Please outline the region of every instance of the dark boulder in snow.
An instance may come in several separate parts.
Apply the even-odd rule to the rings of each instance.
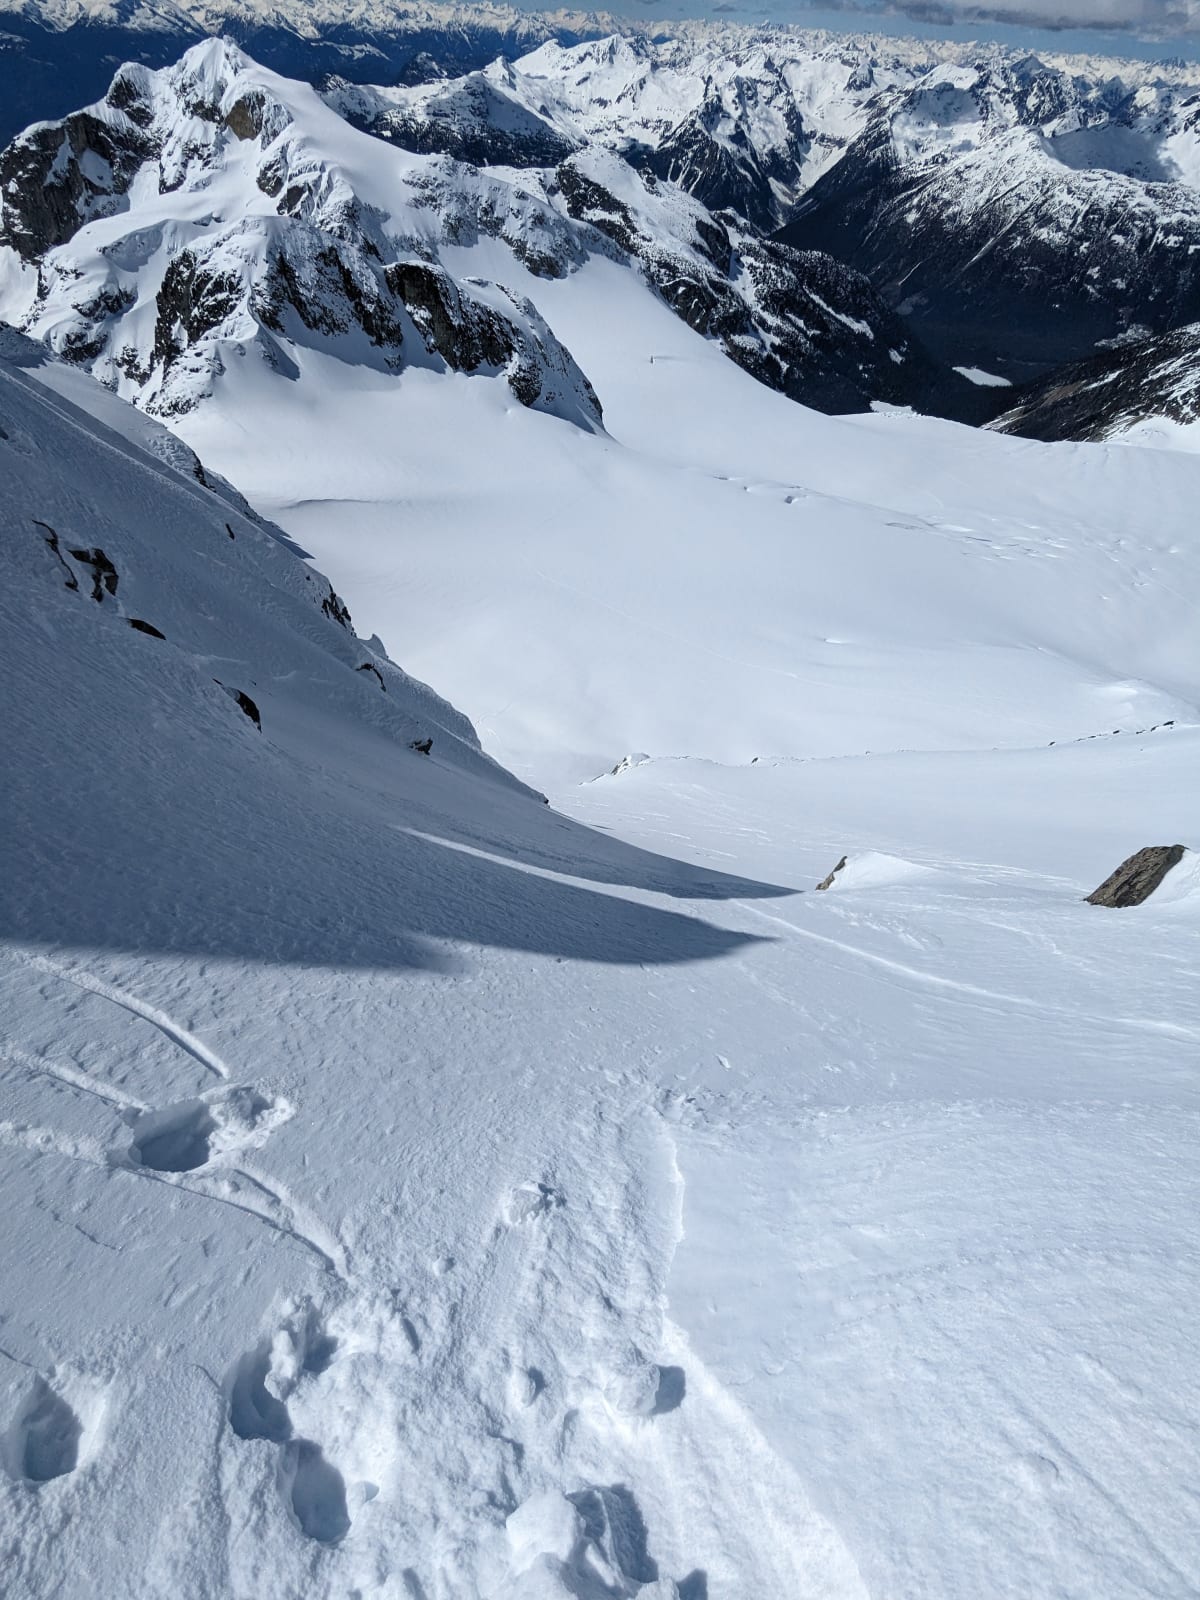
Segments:
[[[1094,891],[1086,899],[1089,904],[1114,908],[1124,908],[1140,905],[1159,888],[1168,872],[1181,861],[1185,853],[1184,845],[1145,847],[1129,857]]]
[[[84,548],[72,549],[68,552],[73,559],[91,570],[92,579],[91,597],[98,602],[102,602],[105,594],[116,596],[119,579],[115,566],[102,549],[97,547],[92,549]]]
[[[245,692],[223,684],[218,680],[214,680],[254,724],[261,734],[262,728],[261,717],[259,709],[255,701]]]
[[[128,618],[129,626],[140,632],[160,640],[165,640],[165,635],[156,627],[143,619],[137,618]]]

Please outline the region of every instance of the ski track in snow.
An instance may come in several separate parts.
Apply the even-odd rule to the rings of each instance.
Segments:
[[[8,1044],[0,1056],[30,1073],[52,1078],[105,1103],[139,1128],[143,1120],[157,1124],[154,1137],[165,1149],[161,1162],[144,1158],[136,1141],[127,1152],[117,1150],[92,1137],[77,1137],[53,1128],[31,1127],[7,1121],[0,1123],[0,1142],[41,1155],[51,1155],[112,1171],[124,1171],[241,1212],[313,1254],[324,1269],[344,1280],[347,1273],[346,1253],[334,1233],[281,1184],[247,1164],[229,1165],[219,1151],[212,1161],[201,1123],[211,1122],[204,1099],[156,1113],[147,1103],[86,1073]],[[77,968],[65,968],[45,957],[14,951],[20,962],[98,995],[151,1024],[185,1055],[222,1080],[230,1078],[229,1068],[199,1037],[162,1011],[111,983]],[[189,1140],[199,1144],[194,1157],[185,1150]],[[237,1096],[254,1092],[232,1090],[229,1099]]]
[[[991,1001],[1004,1006],[1015,1006],[1077,1023],[1084,1018],[1097,1025],[1143,1031],[1184,1042],[1200,1040],[1200,1031],[1161,1020],[1101,1015],[1089,1015],[1049,1005],[1026,996],[999,991],[916,968],[862,947],[798,925],[746,902],[737,902],[742,910],[759,919],[787,929],[791,935],[838,950],[868,964],[926,986],[962,995],[967,998]]]
[[[170,1041],[218,1078],[229,1079],[230,1073],[225,1063],[188,1029],[177,1023],[163,1010],[82,969],[61,966],[44,956],[26,957],[29,965],[106,999],[154,1026]]]
[[[0,1058],[31,1073],[53,1078],[83,1093],[99,1099],[119,1111],[143,1112],[149,1109],[145,1102],[91,1076],[77,1068],[36,1055],[11,1044],[0,1044]]]
[[[7,1120],[0,1122],[0,1143],[39,1155],[54,1156],[109,1171],[122,1171],[184,1191],[198,1198],[238,1210],[312,1253],[326,1270],[343,1279],[346,1273],[345,1253],[333,1234],[280,1186],[248,1166],[231,1167],[218,1174],[187,1175],[155,1170],[139,1164],[115,1160],[113,1153],[98,1139],[72,1136],[57,1129],[24,1125]]]

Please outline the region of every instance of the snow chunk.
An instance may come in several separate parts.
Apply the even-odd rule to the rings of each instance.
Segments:
[[[605,1399],[613,1411],[627,1418],[648,1417],[655,1414],[662,1374],[657,1364],[645,1360],[637,1350],[631,1348],[625,1360],[609,1376],[604,1386]]]
[[[506,1529],[513,1571],[518,1575],[526,1573],[544,1555],[564,1564],[570,1561],[584,1534],[583,1521],[576,1507],[561,1493],[552,1490],[532,1496],[507,1518]]]

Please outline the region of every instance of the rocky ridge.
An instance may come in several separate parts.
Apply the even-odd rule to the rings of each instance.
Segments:
[[[1048,378],[1019,390],[1009,397],[1015,402],[990,425],[994,430],[1045,440],[1101,440],[1126,434],[1134,428],[1164,424],[1185,427],[1200,420],[1200,322],[1154,336],[1122,341],[1084,361],[1056,369]]]

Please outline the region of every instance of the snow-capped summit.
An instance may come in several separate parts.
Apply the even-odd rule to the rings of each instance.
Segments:
[[[288,372],[294,345],[326,348],[346,361],[392,373],[411,366],[502,375],[518,400],[588,426],[599,425],[600,408],[587,380],[527,299],[479,277],[452,276],[436,260],[442,217],[430,218],[436,179],[427,162],[400,160],[352,130],[309,89],[262,70],[226,40],[209,40],[190,49],[175,67],[154,73],[134,65],[118,72],[104,101],[57,124],[38,124],[0,155],[0,255],[9,257],[5,313],[126,396],[164,416],[187,409],[210,392],[229,362],[256,357],[277,371]],[[487,204],[478,184],[460,199],[459,216]]]

